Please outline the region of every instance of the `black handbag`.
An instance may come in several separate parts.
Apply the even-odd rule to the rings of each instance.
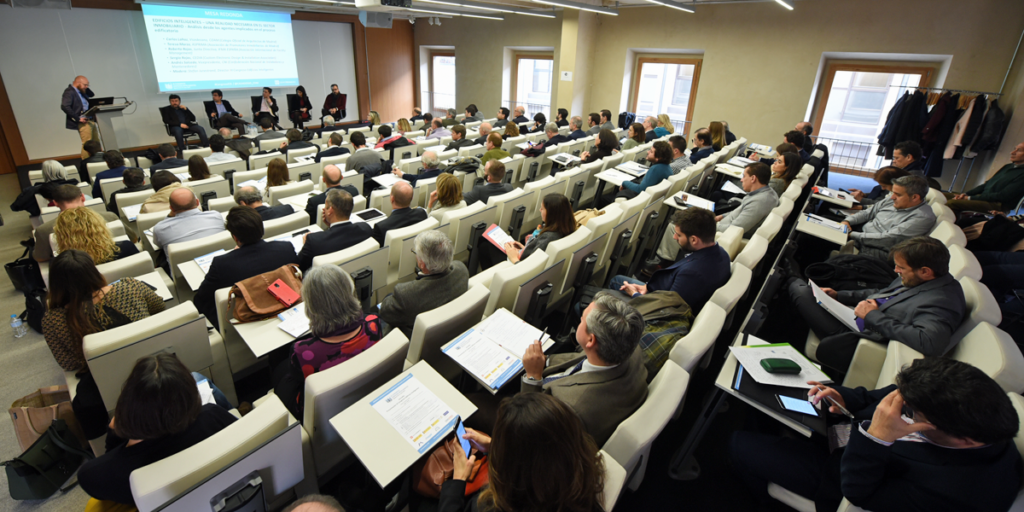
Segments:
[[[78,441],[63,419],[55,419],[45,433],[20,456],[12,460],[1,463],[5,467],[11,498],[17,500],[30,500],[47,499],[59,490],[65,492],[78,482],[62,489],[62,485],[72,477],[85,460],[94,458],[92,454],[81,449]]]
[[[15,289],[23,293],[27,293],[38,288],[45,288],[41,275],[38,263],[30,255],[34,248],[33,240],[20,242],[26,248],[22,255],[14,261],[4,265],[6,271]]]

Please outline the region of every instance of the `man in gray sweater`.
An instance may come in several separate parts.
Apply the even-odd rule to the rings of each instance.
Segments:
[[[855,248],[863,255],[883,260],[888,260],[890,249],[898,243],[909,238],[929,233],[935,226],[935,216],[930,206],[924,203],[924,199],[928,191],[928,184],[924,177],[910,175],[893,180],[892,192],[889,197],[878,202],[871,208],[846,217],[843,222],[850,228],[850,243],[842,252],[852,252],[849,248]]]
[[[364,167],[373,166],[378,164],[383,160],[379,153],[366,146],[365,135],[361,132],[353,132],[350,137],[350,141],[355,150],[346,162],[347,169],[362,172]]]

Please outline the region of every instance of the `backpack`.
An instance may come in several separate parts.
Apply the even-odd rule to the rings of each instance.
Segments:
[[[818,286],[832,288],[838,291],[883,288],[892,283],[897,276],[888,263],[878,259],[860,255],[837,255],[824,262],[815,263],[807,266],[805,273],[806,277],[814,281]]]

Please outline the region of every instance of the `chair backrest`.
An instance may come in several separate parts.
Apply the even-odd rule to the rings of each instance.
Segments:
[[[977,281],[981,279],[983,274],[981,266],[974,254],[966,249],[961,245],[952,245],[948,247],[950,255],[949,271],[953,278],[958,280],[964,277],[969,277]],[[959,227],[954,226],[959,232]]]
[[[284,159],[283,154],[277,151],[260,155],[252,154],[249,158],[249,169],[253,170],[258,169],[266,168],[271,160],[277,158]],[[281,140],[275,141],[280,145]]]
[[[929,188],[928,192],[924,200],[930,204],[939,204],[946,205],[947,200],[944,194],[940,191],[935,189]]]
[[[783,198],[787,198],[794,202],[797,199],[802,191],[802,185],[794,180],[787,188],[782,195]]]
[[[103,275],[108,284],[126,277],[134,277],[153,272],[155,269],[152,258],[148,252],[143,251],[136,254],[96,266],[97,270]]]
[[[255,168],[250,171],[236,172],[232,177],[232,181],[235,187],[236,187],[242,183],[253,180],[258,181],[267,177],[268,170],[265,165],[263,168]]]
[[[569,269],[569,263],[574,253],[592,240],[592,232],[584,226],[581,226],[573,233],[560,239],[550,242],[544,252],[550,256],[546,266],[550,266],[562,260],[566,260],[566,265],[563,266],[563,279],[555,281],[556,291],[560,291],[562,288],[557,286],[564,280],[564,275]]]
[[[932,231],[929,236],[938,240],[948,247],[955,245],[963,247],[966,246],[966,237],[961,229],[956,225],[950,222],[942,221],[937,223],[936,227]]]
[[[650,384],[647,398],[637,411],[621,422],[601,449],[606,452],[627,471],[627,483],[634,478],[641,478],[649,457],[652,444],[670,420],[674,412],[682,400],[689,381],[689,373],[670,361],[664,365]]]
[[[988,288],[972,277],[965,276],[958,279],[963,290],[967,308],[966,316],[960,326],[954,332],[950,340],[951,344],[956,344],[962,339],[981,322],[987,322],[993,325],[1000,325],[1002,318],[1000,307],[994,296]]]
[[[319,475],[325,473],[351,454],[351,450],[329,423],[330,419],[383,384],[401,373],[410,342],[399,329],[395,329],[367,350],[343,363],[326,370],[312,374],[305,381],[305,399],[303,426],[310,434],[314,461]]]
[[[653,202],[666,197],[667,192],[673,184],[666,179],[655,185],[647,188],[644,192],[650,195],[650,199],[649,202]]]
[[[946,356],[957,360],[968,363],[980,369],[995,380],[1006,392],[1021,393],[1024,389],[1024,357],[1010,335],[987,322],[981,322],[962,339]]]
[[[626,220],[634,215],[639,213],[646,207],[650,200],[650,195],[645,192],[642,192],[635,197],[626,201],[618,203],[623,212],[620,218],[620,221]],[[637,234],[638,234],[636,229],[634,229],[634,241]],[[638,224],[639,222],[639,215],[638,217]]]
[[[193,182],[188,182],[186,185],[193,190],[195,196],[201,200],[204,193],[211,192],[215,193],[218,198],[231,196],[230,185],[228,181],[222,176],[213,176],[210,178]]]
[[[783,217],[770,213],[754,233],[755,236],[760,236],[770,242],[771,242],[781,229],[783,222],[784,222]]]
[[[518,148],[515,147],[516,145],[526,141],[527,139],[525,135],[521,135],[516,137],[511,137],[503,142],[502,149],[511,154],[515,153],[519,153]]]
[[[166,255],[172,272],[171,276],[176,283],[183,279],[181,272],[177,265],[221,249],[228,250],[233,248],[236,244],[230,233],[226,230],[215,234],[195,240],[168,244],[166,248]]]
[[[321,164],[314,161],[308,162],[297,162],[288,164],[289,180],[296,182],[309,179],[313,184],[321,183],[322,168]],[[310,175],[308,177],[302,176],[306,174]]]
[[[278,397],[273,396],[246,415],[212,436],[171,456],[133,471],[130,476],[130,483],[135,503],[140,512],[149,512],[157,509],[184,493],[189,492],[167,507],[168,512],[209,509],[210,500],[223,488],[211,484],[209,494],[197,493],[192,488],[226,468],[231,468],[218,476],[223,478],[225,488],[254,470],[258,470],[262,478],[267,501],[288,491],[303,479],[302,431]],[[235,464],[243,458],[245,463]]]
[[[707,302],[695,318],[687,335],[677,341],[669,353],[669,359],[688,372],[692,373],[707,351],[712,348],[723,327],[728,313],[715,303]]]
[[[490,294],[487,305],[484,311],[484,316],[488,316],[496,310],[502,308],[512,310],[519,290],[519,286],[534,277],[545,269],[549,260],[548,254],[542,251],[536,251],[527,258],[493,277],[490,288]]]
[[[291,163],[295,162],[297,158],[301,157],[315,154],[318,150],[318,148],[314,146],[305,148],[297,149],[292,149],[288,151],[287,156],[287,163]]]
[[[264,221],[264,239],[272,238],[282,234],[309,226],[309,219],[308,214],[304,211],[298,211],[280,218]]]
[[[732,311],[736,304],[746,291],[750,283],[752,275],[751,270],[744,266],[735,262],[731,264],[731,274],[730,278],[725,285],[715,291],[709,301],[721,307],[728,313]]]
[[[591,231],[591,240],[595,240],[603,235],[610,234],[613,228],[618,225],[621,219],[621,208],[617,205],[613,203],[602,209],[606,213],[588,220],[586,225],[587,229]],[[607,260],[607,256],[606,252],[608,244],[606,242],[598,251],[599,258],[596,267],[601,269]]]
[[[381,248],[374,238],[371,237],[360,243],[343,250],[325,254],[314,257],[312,262],[312,266],[337,265],[350,260],[363,256]]]
[[[408,367],[423,360],[449,381],[463,373],[461,367],[441,351],[441,347],[471,328],[481,320],[490,292],[488,286],[476,285],[469,288],[466,292],[450,302],[437,308],[417,315],[412,332],[406,361]]]
[[[415,258],[415,255],[401,252],[403,245],[401,242],[407,238],[412,237],[422,232],[435,228],[440,225],[439,221],[435,218],[428,216],[426,219],[415,224],[397,229],[391,229],[386,232],[384,246],[390,247],[389,251],[388,280],[389,284],[397,281],[402,259]]]
[[[258,144],[261,151],[270,150],[274,150],[280,148],[282,143],[287,142],[287,138],[282,135],[282,137],[278,138],[260,140]]]
[[[735,262],[744,266],[753,271],[767,252],[768,242],[765,238],[755,234],[748,242],[734,259]]]
[[[494,215],[497,211],[497,208],[489,207],[483,202],[478,201],[466,207],[448,211],[442,215],[441,224],[449,224],[449,237],[452,241],[454,245],[454,254],[458,255],[467,250],[468,245],[470,241],[469,237],[470,233],[470,225],[463,222],[463,219],[477,214],[485,210],[490,209],[491,214],[489,218],[484,221],[488,224],[495,222]]]
[[[163,210],[150,213],[140,213],[136,219],[136,226],[140,234],[145,231],[150,229],[169,215],[170,211],[168,210]]]
[[[208,146],[203,148],[191,149],[186,149],[182,151],[182,159],[189,160],[192,156],[199,155],[205,157],[212,155],[212,151]]]
[[[935,202],[937,203],[930,203],[930,207],[935,215],[936,221],[936,225],[941,222],[956,223],[956,216],[952,210],[943,204]]]
[[[778,216],[784,220],[787,218],[792,211],[794,206],[794,201],[787,197],[781,197],[779,200],[779,205],[773,209],[770,213]]]
[[[602,159],[603,164],[601,168],[602,173],[605,170],[613,168],[619,165],[624,160],[624,156],[621,152]]]
[[[107,211],[104,202],[99,198],[96,198],[85,201],[84,207],[91,209],[97,213],[101,214],[101,215]]]
[[[108,166],[105,162],[93,162],[86,164],[86,168],[89,176],[94,178],[97,174],[110,168]],[[147,169],[150,167],[148,166],[142,168]]]
[[[313,192],[314,186],[312,181],[302,180],[304,181],[293,182],[283,185],[275,187],[268,187],[265,195],[271,199],[271,206],[280,205],[282,199],[289,197],[306,194]]]
[[[107,203],[112,192],[125,188],[122,178],[109,178],[100,180],[100,186],[103,203]]]
[[[236,160],[208,163],[208,168],[212,176],[215,175],[225,176],[228,170],[236,172],[235,173],[247,171],[247,164],[245,160],[237,159]]]
[[[730,260],[735,260],[740,248],[743,232],[743,228],[739,226],[731,226],[721,233],[717,238],[718,244],[729,254]]]
[[[227,197],[210,199],[207,204],[208,211],[228,212],[232,208],[237,205],[234,200],[234,196],[229,196]],[[119,203],[120,205],[120,198]]]

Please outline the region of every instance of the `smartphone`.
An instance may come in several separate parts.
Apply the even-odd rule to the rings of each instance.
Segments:
[[[786,410],[818,417],[818,412],[812,403],[807,400],[780,395],[777,394],[776,397],[781,407]]]
[[[301,296],[280,279],[279,279],[268,285],[268,291],[280,302],[285,306],[290,307],[301,299]]]
[[[310,232],[310,230],[308,229],[303,229],[303,230],[293,233],[292,236],[293,237],[301,236]]]
[[[470,458],[471,446],[469,440],[463,438],[467,433],[464,424],[459,417],[456,430],[456,436],[460,443],[468,460],[469,456]]]

